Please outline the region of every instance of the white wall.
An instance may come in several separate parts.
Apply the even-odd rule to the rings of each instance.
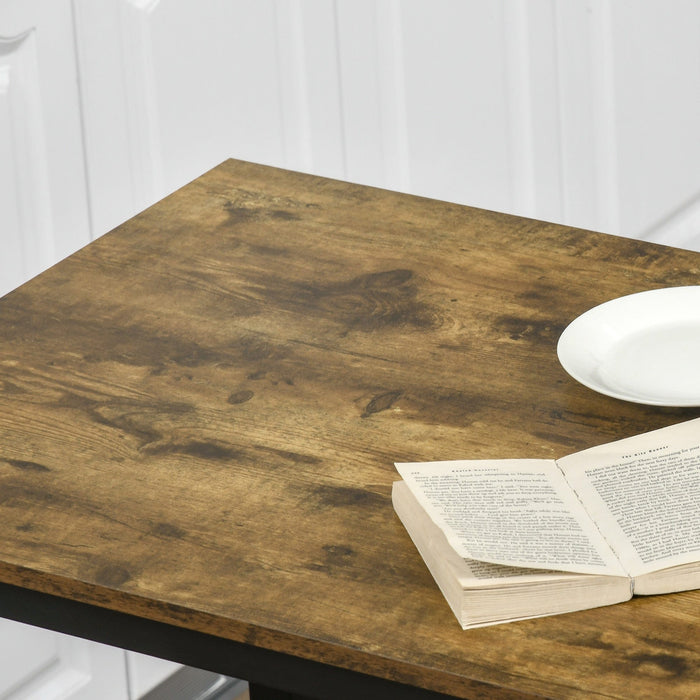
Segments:
[[[70,1],[41,2],[37,0],[5,0],[0,5],[0,293],[5,292],[89,240],[87,195],[85,187],[84,157],[81,130],[77,67],[73,50],[73,36]]]
[[[110,164],[106,180],[127,179],[112,164],[128,152],[135,207],[183,183],[227,155],[625,235],[655,239],[671,218],[670,240],[680,245],[698,246],[695,231],[681,231],[680,222],[700,192],[700,179],[694,166],[700,141],[694,134],[699,115],[700,52],[695,38],[700,24],[700,5],[692,0],[584,0],[332,0],[162,1],[76,0],[80,44],[89,72],[83,74],[85,109],[111,102],[112,120],[124,104],[126,135],[115,141],[99,119],[87,119],[91,196],[96,202],[104,191],[125,190],[96,180],[101,164]],[[110,65],[115,79],[106,92],[101,58],[108,44],[122,45],[122,60]],[[108,6],[120,20],[99,35],[88,31],[91,15],[102,15]],[[94,230],[102,231],[122,215],[101,219],[104,206],[94,206]],[[124,94],[115,94],[114,84],[124,84]]]
[[[135,206],[181,184],[227,155],[652,240],[661,234],[679,245],[699,246],[697,236],[679,226],[700,192],[700,177],[694,167],[700,148],[695,132],[699,112],[700,51],[696,37],[700,24],[700,5],[692,0],[474,0],[225,0],[185,1],[75,0],[80,44],[89,73],[83,75],[85,106],[111,104],[112,119],[124,104],[126,135],[115,142],[96,119],[88,119],[88,163],[93,201],[114,187],[100,186],[92,175],[108,162],[108,180],[127,179],[112,166],[128,148]],[[103,71],[91,82],[109,43],[122,46],[122,59],[110,67],[116,77],[106,92]],[[101,8],[109,7],[119,19],[100,35],[84,30]],[[94,229],[101,231],[113,221],[100,219],[101,207],[95,207]],[[112,87],[118,83],[125,86],[121,96]]]
[[[695,132],[700,119],[700,2],[686,0],[300,0],[4,0],[0,10],[0,291],[5,291],[229,156],[615,233],[700,249],[700,141]]]

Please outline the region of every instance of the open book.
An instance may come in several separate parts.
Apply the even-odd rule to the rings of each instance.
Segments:
[[[700,588],[700,418],[666,428],[592,448],[555,460],[520,459],[407,463],[395,465],[403,480],[393,484],[393,506],[463,628],[481,626],[620,603],[637,594],[657,594]]]

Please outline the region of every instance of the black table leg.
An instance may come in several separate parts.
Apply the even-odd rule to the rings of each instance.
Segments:
[[[288,692],[274,689],[255,683],[249,683],[249,690],[250,700],[310,700],[307,696],[303,696]]]

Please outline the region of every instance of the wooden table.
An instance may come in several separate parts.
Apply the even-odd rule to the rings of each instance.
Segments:
[[[618,296],[647,289],[698,283],[700,255],[530,220],[229,160],[2,299],[0,303],[0,582],[1,615],[252,680],[257,697],[290,697],[275,690],[328,698],[430,698],[439,692],[461,698],[696,698],[700,692],[700,591],[642,599],[607,608],[462,632],[393,511],[389,495],[396,461],[491,457],[552,457],[700,415],[697,409],[662,409],[630,404],[596,394],[572,381],[559,366],[554,348],[564,325],[591,306]]]

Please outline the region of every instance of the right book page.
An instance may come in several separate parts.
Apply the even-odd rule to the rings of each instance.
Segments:
[[[557,464],[627,571],[635,578],[663,569],[698,562],[700,556],[700,418],[683,423],[582,451],[557,460]]]

